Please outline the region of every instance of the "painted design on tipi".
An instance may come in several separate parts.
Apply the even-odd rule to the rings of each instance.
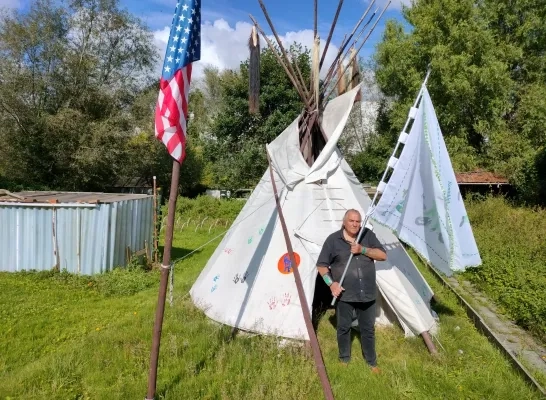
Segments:
[[[277,266],[280,273],[285,274],[290,274],[293,272],[292,261],[291,263],[290,257],[288,253],[286,253],[282,256],[281,256],[278,262]],[[298,253],[294,252],[294,257],[296,262],[296,266],[300,266],[300,256]]]

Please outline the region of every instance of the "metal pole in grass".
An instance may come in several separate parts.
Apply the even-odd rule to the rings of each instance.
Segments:
[[[187,0],[184,6],[176,5],[160,80],[160,87],[155,116],[155,136],[164,143],[173,160],[171,183],[168,206],[167,224],[165,234],[165,241],[157,305],[153,332],[147,393],[146,400],[153,400],[156,394],[157,372],[161,336],[169,274],[171,270],[171,254],[173,238],[175,215],[181,164],[184,158],[186,147],[186,137],[188,133],[189,119],[194,117],[188,110],[189,90],[191,79],[193,62],[200,60],[200,27],[200,23],[193,23],[193,29],[187,29],[187,40],[181,41],[178,37],[180,30],[179,22],[185,20],[199,21],[201,16],[200,9],[201,2],[196,0]]]
[[[148,381],[148,388],[146,400],[153,400],[156,392],[157,371],[160,343],[165,306],[167,288],[170,269],[172,243],[173,239],[175,213],[177,200],[180,169],[180,162],[173,160],[171,184],[168,207],[168,212],[165,236],[165,241],[161,271],[158,299],[153,330],[152,344],[150,360],[150,367]]]
[[[153,176],[153,209],[154,207],[153,216],[154,229],[153,231],[154,237],[153,242],[154,240],[153,249],[154,255],[153,259],[156,264],[158,260],[158,240],[157,219],[158,215],[157,214],[157,187],[156,176]]]

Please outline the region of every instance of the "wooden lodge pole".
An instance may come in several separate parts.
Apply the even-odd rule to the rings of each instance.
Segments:
[[[296,90],[300,96],[301,100],[304,102],[307,107],[311,107],[310,101],[305,94],[296,77],[292,70],[289,68],[290,64],[290,60],[286,57],[286,64],[276,50],[275,47],[271,41],[267,36],[255,18],[251,15],[249,15],[250,19],[252,20],[256,27],[258,31],[262,36],[277,59],[279,63],[284,69],[287,75],[291,81]]]
[[[319,69],[321,68],[324,62],[329,45],[332,38],[335,27],[343,4],[344,0],[339,0],[338,6],[335,14],[334,19],[329,32],[326,42],[324,50],[323,50],[319,64]]]
[[[366,42],[369,37],[374,30],[376,26],[381,19],[384,13],[387,9],[391,2],[391,0],[389,0],[377,19],[364,39],[362,43],[351,57],[348,63],[344,68],[341,74],[342,77],[344,75],[346,70],[353,60],[358,54],[361,49]],[[325,97],[326,98],[328,98],[331,94],[337,85],[339,78],[338,79],[331,89]]]
[[[158,240],[157,219],[158,215],[157,214],[157,182],[155,174],[153,177],[153,208],[154,206],[153,217],[154,228],[153,232],[154,236],[153,241],[153,260],[156,264],[157,263],[158,259]]]
[[[148,379],[148,387],[146,400],[153,400],[156,392],[157,374],[160,344],[166,297],[170,267],[175,215],[180,171],[180,162],[173,160],[171,184],[168,207],[168,212],[165,236],[165,243],[161,268],[161,273],[157,305],[154,325],[153,330],[152,344],[150,360],[150,367]]]
[[[271,181],[273,188],[277,209],[289,255],[296,284],[298,294],[307,330],[308,333],[316,367],[326,400],[333,400],[334,398],[318,342],[312,323],[311,315],[305,295],[299,270],[295,258],[294,253],[283,214],[273,172],[270,156],[266,149],[268,159]]]

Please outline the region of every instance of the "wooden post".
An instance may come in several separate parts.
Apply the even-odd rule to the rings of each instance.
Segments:
[[[180,168],[180,162],[173,160],[171,184],[168,207],[168,213],[165,237],[165,243],[161,268],[161,273],[157,305],[153,332],[149,374],[148,379],[148,388],[146,400],[153,400],[155,396],[156,390],[157,372],[162,326],[163,321],[168,280],[170,269],[171,255],[174,227],[174,221],[178,191]]]
[[[157,187],[156,176],[153,176],[153,208],[154,206],[153,215],[153,221],[154,225],[153,236],[154,234],[153,241],[153,250],[154,254],[153,256],[153,260],[156,264],[158,261],[158,240],[157,217]]]
[[[432,355],[437,355],[437,350],[434,344],[428,331],[424,331],[426,332],[422,332],[421,335],[429,351]]]
[[[298,294],[308,334],[310,339],[310,343],[313,353],[315,364],[326,400],[334,400],[333,394],[322,357],[316,334],[313,327],[311,316],[302,283],[301,278],[294,254],[292,246],[288,232],[275,182],[273,170],[269,154],[266,149],[269,165],[271,182],[272,184],[279,217],[287,247],[296,284]]]

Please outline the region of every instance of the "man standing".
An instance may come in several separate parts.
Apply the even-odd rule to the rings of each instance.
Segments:
[[[351,338],[350,334],[353,312],[356,311],[361,337],[361,343],[363,356],[374,373],[378,373],[375,348],[375,331],[374,327],[376,315],[375,307],[376,293],[376,274],[374,260],[383,261],[387,259],[386,252],[374,233],[365,227],[359,243],[355,243],[361,228],[361,215],[357,210],[351,209],[345,213],[342,229],[330,235],[325,241],[317,262],[318,271],[330,289],[333,296],[338,298],[336,310],[337,324],[337,336],[339,352],[339,358],[342,363],[349,363],[351,356]],[[342,287],[339,282],[351,253],[354,255],[348,269]]]

